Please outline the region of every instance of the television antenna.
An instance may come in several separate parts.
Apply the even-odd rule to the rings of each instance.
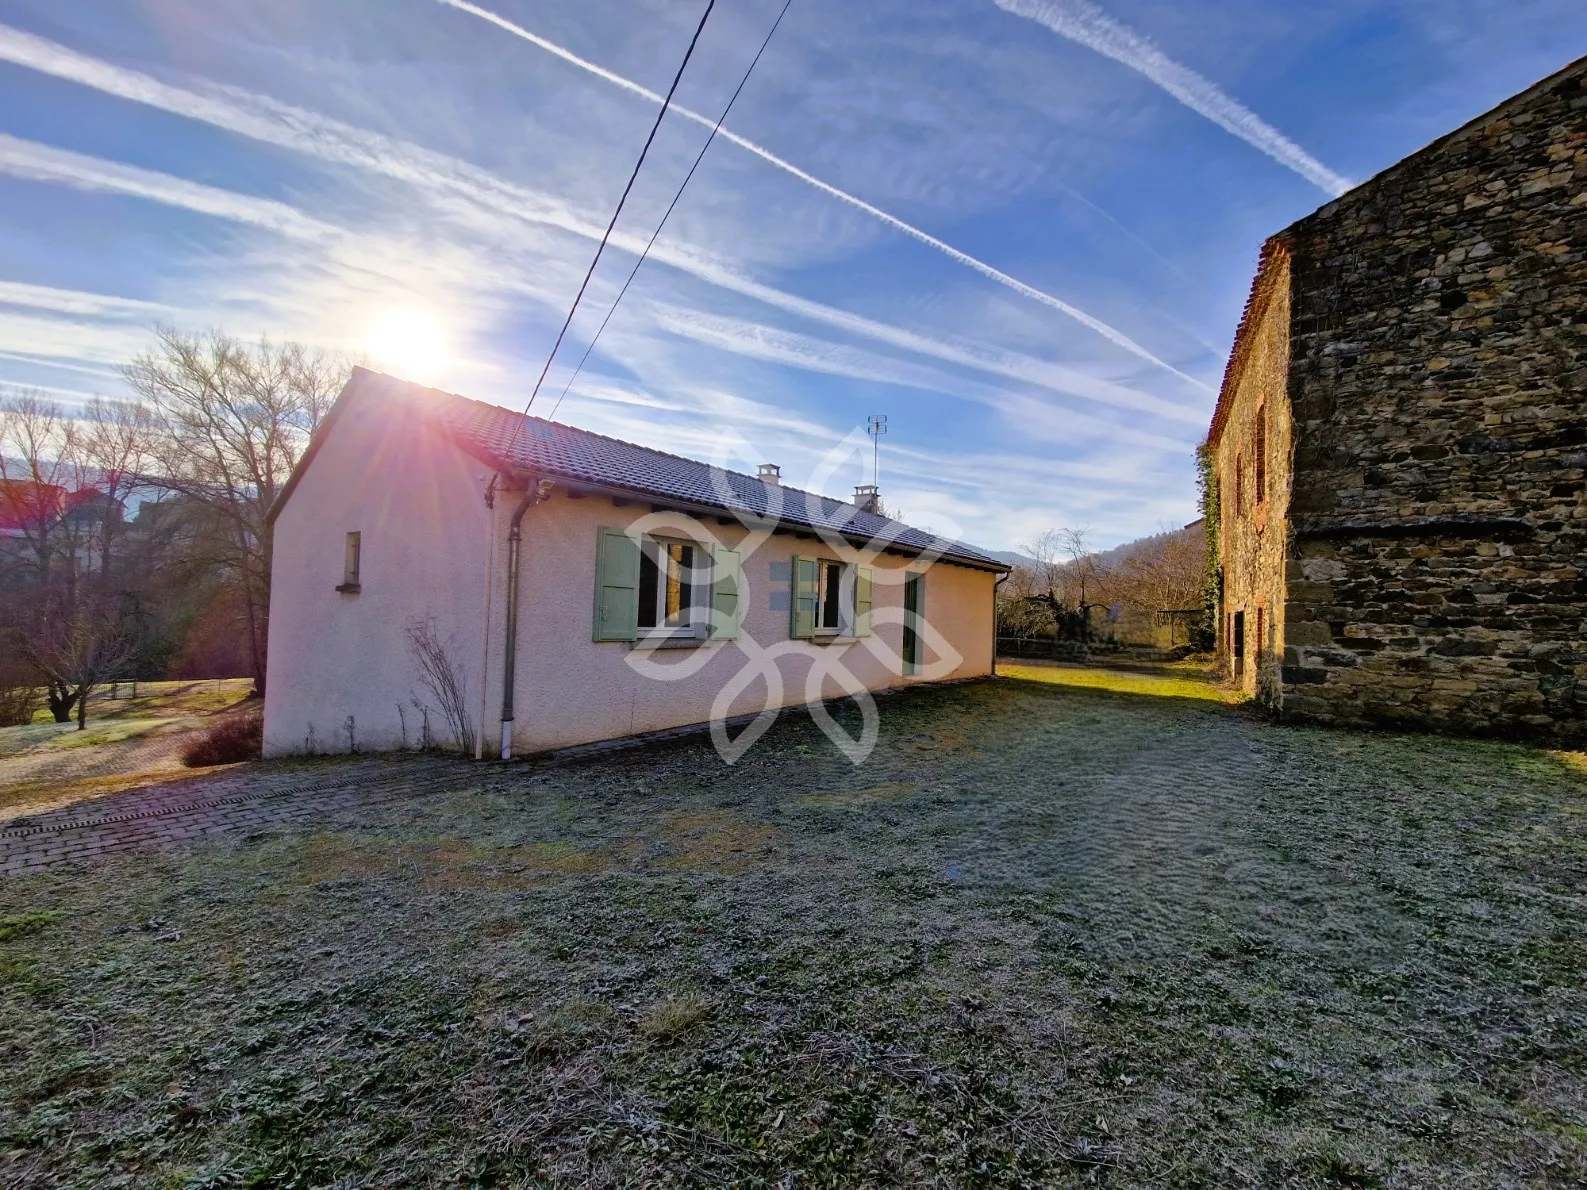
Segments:
[[[887,416],[882,413],[869,416],[867,430],[873,441],[873,487],[878,485],[879,479],[879,438],[887,432]]]

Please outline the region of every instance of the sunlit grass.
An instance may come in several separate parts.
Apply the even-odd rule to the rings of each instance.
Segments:
[[[1034,665],[999,661],[998,672],[1001,677],[1119,694],[1174,698],[1189,698],[1230,704],[1243,701],[1244,695],[1223,689],[1204,676],[1187,675],[1183,669],[1167,671],[1161,676],[1111,669],[1064,665]]]

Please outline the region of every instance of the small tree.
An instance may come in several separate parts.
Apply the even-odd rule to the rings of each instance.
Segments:
[[[14,634],[17,651],[44,679],[46,701],[56,723],[70,723],[75,707],[78,731],[86,727],[88,697],[98,687],[119,674],[136,653],[137,643],[124,618],[116,613],[84,605],[69,613],[61,612],[47,617],[38,629]]]
[[[466,672],[438,634],[434,617],[412,619],[407,626],[410,651],[418,669],[420,682],[436,702],[460,750],[466,755],[472,755],[475,749],[476,737],[468,707]]]

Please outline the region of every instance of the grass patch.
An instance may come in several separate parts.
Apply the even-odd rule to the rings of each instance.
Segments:
[[[1245,701],[1243,695],[1223,689],[1204,676],[1186,674],[1181,670],[1165,676],[1120,670],[1059,664],[1037,665],[1000,661],[998,667],[999,676],[1013,680],[1035,682],[1072,688],[1116,694],[1191,699],[1229,704]]]
[[[46,910],[32,910],[0,917],[0,943],[40,933],[52,922],[60,916],[58,912]]]
[[[701,740],[685,740],[558,765],[473,766],[445,759],[295,761],[291,769],[383,795],[313,815],[311,794],[264,828],[0,882],[0,919],[27,923],[0,951],[0,1148],[7,1182],[22,1185],[1067,1186],[1574,1186],[1587,1176],[1587,831],[1582,776],[1567,757],[1502,744],[1281,728],[1184,698],[1059,698],[1033,682],[1006,680],[887,699],[877,749],[857,772],[806,719],[789,715],[731,769]]]

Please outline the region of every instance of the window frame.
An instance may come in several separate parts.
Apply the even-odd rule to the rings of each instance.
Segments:
[[[342,583],[336,586],[335,590],[340,593],[355,594],[361,592],[361,531],[347,531],[344,541],[344,573]]]
[[[815,614],[813,633],[818,636],[839,636],[851,633],[853,616],[852,603],[852,566],[836,559],[816,558],[817,570],[817,584]],[[828,624],[824,622],[829,603],[833,604],[837,622]],[[836,583],[835,592],[832,586],[835,577]]]
[[[1266,462],[1267,436],[1267,413],[1265,401],[1257,406],[1253,432],[1253,502],[1255,507],[1259,508],[1263,506],[1266,500],[1267,472]]]
[[[713,550],[699,541],[682,535],[644,534],[639,537],[639,577],[636,592],[636,640],[647,641],[682,639],[705,639],[709,631],[711,600],[714,594],[715,572]],[[661,560],[670,556],[666,548],[675,545],[689,547],[693,552],[686,579],[690,588],[687,602],[688,620],[686,624],[666,625],[666,569]],[[657,574],[654,605],[650,613],[656,622],[645,625],[644,589],[647,563]]]

